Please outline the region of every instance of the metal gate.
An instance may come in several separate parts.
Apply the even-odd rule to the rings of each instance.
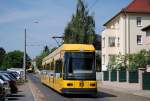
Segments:
[[[108,81],[109,79],[109,72],[107,71],[103,71],[104,75],[103,81],[104,79],[104,81]]]
[[[142,76],[143,76],[143,90],[150,90],[150,72],[144,72]]]
[[[117,71],[111,71],[111,81],[117,81]]]
[[[126,71],[124,70],[120,71],[119,72],[119,82],[126,82]]]
[[[129,83],[138,83],[138,71],[129,71]]]

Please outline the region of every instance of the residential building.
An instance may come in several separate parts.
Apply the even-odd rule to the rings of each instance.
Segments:
[[[150,50],[150,25],[149,25],[145,27],[141,30],[146,32],[146,37],[144,37],[144,45],[148,48],[146,49]]]
[[[147,35],[140,29],[142,29],[150,24],[150,0],[133,0],[129,5],[124,8],[113,17],[104,24],[105,29],[102,32],[102,71],[106,70],[108,65],[108,62],[111,61],[112,58],[120,53],[122,54],[135,53],[143,49],[147,48],[143,43],[143,38]]]

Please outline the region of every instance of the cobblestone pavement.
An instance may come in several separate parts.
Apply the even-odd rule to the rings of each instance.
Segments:
[[[145,97],[138,96],[130,94],[119,92],[107,89],[100,89],[100,90],[97,95],[74,95],[64,96],[59,94],[50,88],[42,84],[37,76],[32,74],[29,74],[29,77],[32,83],[34,83],[34,84],[38,89],[44,96],[44,101],[150,101],[150,99]]]

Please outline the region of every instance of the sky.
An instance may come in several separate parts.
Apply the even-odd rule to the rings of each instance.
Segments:
[[[61,36],[68,22],[71,20],[72,14],[74,14],[76,10],[76,6],[77,0],[0,0],[0,47],[2,47],[8,52],[16,50],[20,50],[23,51],[24,49],[24,30],[26,27],[27,33],[27,52],[31,58],[33,58],[38,55],[40,54],[43,49],[43,48],[46,44],[49,48],[51,48],[58,45],[57,44],[54,39],[50,38],[53,36]],[[103,24],[116,14],[123,8],[127,6],[132,0],[85,0],[89,10],[89,14],[93,14],[95,20],[96,26],[95,30],[97,34],[100,34],[103,29]],[[34,23],[37,22],[39,23]]]

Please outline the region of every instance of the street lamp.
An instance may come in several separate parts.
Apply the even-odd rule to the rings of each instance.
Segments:
[[[24,58],[23,62],[24,74],[24,79],[26,82],[26,27],[24,30]]]
[[[24,30],[24,56],[23,63],[24,75],[24,79],[26,82],[26,54],[27,56],[26,51],[26,45],[27,47],[26,40],[26,35],[27,37],[26,33],[27,35],[26,31],[26,27]],[[36,23],[36,24],[40,22],[36,21],[32,22],[35,23]]]

